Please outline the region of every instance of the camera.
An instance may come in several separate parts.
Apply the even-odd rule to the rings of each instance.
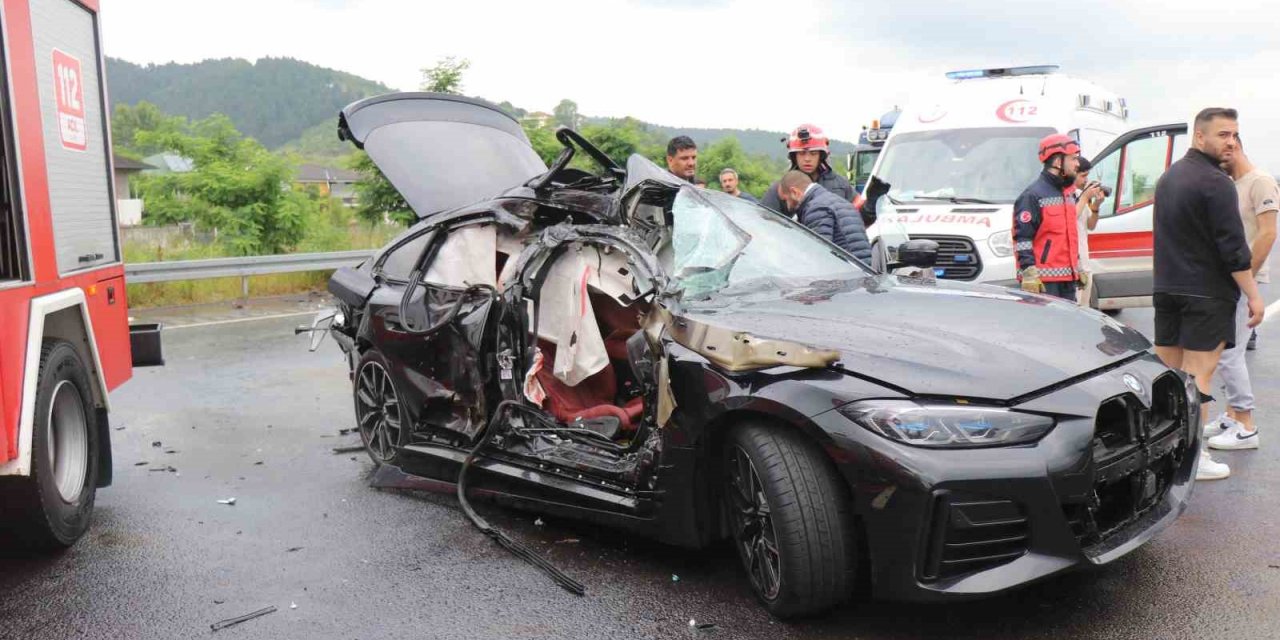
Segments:
[[[1101,191],[1105,197],[1110,197],[1114,191],[1111,187],[1103,185],[1097,181],[1090,181],[1085,188],[1086,190],[1092,187],[1098,187]]]

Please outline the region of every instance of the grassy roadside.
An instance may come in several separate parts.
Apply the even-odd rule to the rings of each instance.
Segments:
[[[242,297],[242,283],[239,277],[126,285],[130,308],[136,308],[182,305],[234,300]],[[298,253],[322,252],[377,248],[384,245],[404,228],[394,225],[379,225],[355,224],[338,218],[329,224],[311,229],[296,249]],[[220,242],[198,243],[185,238],[179,238],[159,244],[126,241],[123,247],[126,263],[187,260],[232,257],[232,253]],[[323,290],[331,273],[327,270],[254,276],[249,279],[250,296],[269,296]]]

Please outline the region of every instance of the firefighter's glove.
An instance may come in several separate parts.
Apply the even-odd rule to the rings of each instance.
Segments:
[[[1077,283],[1080,289],[1088,289],[1091,277],[1088,271],[1077,271]]]
[[[1021,290],[1032,293],[1045,293],[1045,287],[1040,278],[1039,270],[1034,266],[1023,269],[1020,273]]]

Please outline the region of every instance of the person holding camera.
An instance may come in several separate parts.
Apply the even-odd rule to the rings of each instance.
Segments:
[[[1076,287],[1089,285],[1089,275],[1080,268],[1079,232],[1077,226],[1076,185],[1080,147],[1074,139],[1064,134],[1051,134],[1040,141],[1038,151],[1042,171],[1035,181],[1022,192],[1015,202],[1013,227],[1019,282],[1024,291],[1046,294],[1076,302]]]
[[[1091,162],[1082,156],[1079,160],[1075,184],[1078,202],[1076,216],[1079,251],[1079,264],[1081,272],[1086,274],[1079,292],[1078,305],[1087,308],[1091,306],[1091,295],[1093,286],[1091,262],[1089,256],[1088,235],[1097,225],[1101,205],[1111,193],[1111,189],[1090,178]]]

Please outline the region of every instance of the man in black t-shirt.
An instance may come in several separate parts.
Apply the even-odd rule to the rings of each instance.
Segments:
[[[1264,304],[1251,274],[1251,255],[1239,214],[1236,188],[1220,165],[1233,159],[1238,133],[1237,113],[1234,109],[1214,108],[1202,110],[1194,120],[1192,148],[1159,179],[1155,192],[1153,265],[1156,353],[1170,367],[1179,368],[1194,376],[1201,395],[1201,421],[1208,413],[1210,383],[1223,349],[1234,345],[1236,339],[1234,322],[1235,308],[1241,292],[1248,297],[1249,327],[1257,326],[1263,318]],[[1202,447],[1197,480],[1226,478],[1230,472],[1227,465],[1213,461]]]

